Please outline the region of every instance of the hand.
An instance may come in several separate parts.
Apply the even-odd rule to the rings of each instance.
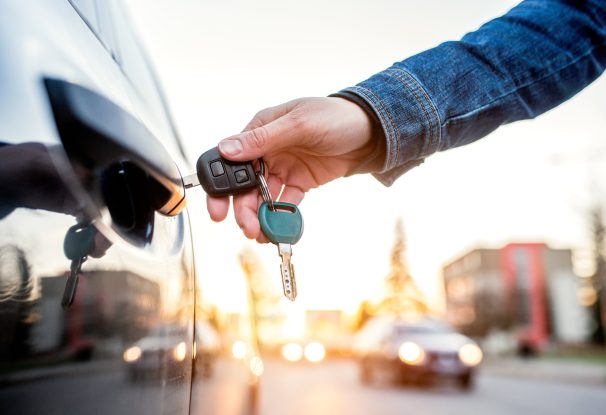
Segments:
[[[235,161],[248,161],[263,157],[266,165],[266,178],[273,199],[296,204],[302,201],[305,192],[349,173],[372,152],[375,146],[372,135],[372,124],[368,115],[357,105],[345,99],[329,97],[325,98],[302,98],[260,111],[245,128],[242,133],[226,138],[219,143],[219,150],[225,158]],[[232,197],[236,221],[248,238],[263,242],[267,241],[261,231],[256,212],[262,200],[256,191]],[[207,196],[207,206],[211,218],[216,221],[224,220],[229,210],[229,197],[218,198]]]

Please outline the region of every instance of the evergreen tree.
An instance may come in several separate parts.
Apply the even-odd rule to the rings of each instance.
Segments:
[[[275,280],[268,278],[268,275],[261,263],[254,250],[245,248],[239,255],[240,264],[244,273],[247,283],[247,288],[250,305],[250,311],[253,335],[256,339],[257,343],[261,346],[271,343],[276,331],[285,320],[285,316],[280,304],[281,295],[276,289]]]
[[[426,314],[430,311],[423,294],[416,285],[410,273],[406,259],[406,244],[403,224],[401,219],[398,219],[395,227],[395,239],[391,254],[391,268],[385,280],[386,286],[386,292],[385,296],[379,305],[379,309],[382,314],[399,315],[411,315]]]

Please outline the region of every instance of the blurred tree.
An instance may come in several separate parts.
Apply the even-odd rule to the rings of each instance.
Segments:
[[[395,228],[395,239],[391,254],[391,269],[385,280],[386,286],[386,293],[384,297],[378,305],[378,312],[381,314],[400,315],[421,314],[428,314],[430,311],[423,294],[418,288],[411,276],[408,267],[406,259],[406,247],[403,224],[401,219],[398,219]]]
[[[247,281],[253,332],[260,346],[266,345],[272,342],[272,338],[285,318],[282,308],[280,304],[281,299],[281,295],[270,282],[264,269],[255,252],[252,249],[246,248],[239,254],[239,260]]]
[[[598,344],[606,344],[606,228],[603,207],[597,204],[590,210],[590,227],[592,243],[592,253],[595,269],[593,276],[591,278],[592,285],[597,294],[596,301],[590,306],[592,316],[597,325],[592,335],[592,342]]]
[[[359,305],[354,318],[353,325],[353,331],[359,331],[369,319],[374,316],[375,310],[373,305],[369,300],[364,300]]]

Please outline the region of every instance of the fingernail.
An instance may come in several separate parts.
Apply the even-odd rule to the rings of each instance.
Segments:
[[[240,141],[236,139],[228,139],[220,142],[219,144],[219,148],[222,153],[226,155],[233,156],[238,155],[243,149],[242,145]]]

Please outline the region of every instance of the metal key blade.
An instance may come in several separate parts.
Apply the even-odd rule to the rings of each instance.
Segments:
[[[291,262],[292,251],[291,244],[279,243],[278,246],[279,254],[282,260],[280,267],[283,287],[284,295],[291,301],[295,301],[297,294],[297,290],[295,277],[294,268]]]
[[[82,264],[86,261],[87,257],[83,257],[79,259],[72,261],[70,269],[70,274],[67,279],[61,304],[63,309],[67,310],[73,303],[78,284],[79,276],[81,270]]]
[[[197,173],[196,173],[183,177],[184,188],[187,189],[201,185],[200,184],[200,183]]]

